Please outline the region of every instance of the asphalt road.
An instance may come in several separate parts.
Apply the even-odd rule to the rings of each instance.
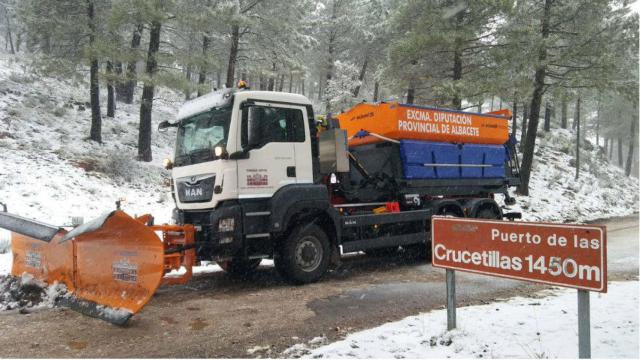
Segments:
[[[319,283],[303,286],[291,286],[284,283],[271,266],[261,266],[253,278],[243,281],[237,281],[220,272],[198,276],[188,286],[163,287],[142,312],[134,317],[128,327],[121,328],[62,308],[40,310],[27,315],[8,312],[0,313],[0,357],[277,357],[289,346],[323,335],[329,340],[336,340],[351,332],[375,326],[421,312],[445,307],[444,271],[425,263],[405,261],[402,257],[380,258],[358,255],[345,258],[342,265]],[[603,222],[608,226],[608,263],[610,280],[636,280],[638,276],[638,216],[632,216]],[[530,295],[546,286],[503,279],[479,276],[457,272],[457,294],[460,305],[490,302],[518,295]]]

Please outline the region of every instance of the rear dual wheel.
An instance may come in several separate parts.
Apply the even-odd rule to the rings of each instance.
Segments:
[[[475,217],[481,219],[499,219],[501,215],[497,213],[493,208],[489,207],[486,207],[481,209],[477,212]]]

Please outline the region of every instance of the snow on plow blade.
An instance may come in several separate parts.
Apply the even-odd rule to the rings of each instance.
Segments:
[[[11,231],[13,258],[12,275],[18,277],[26,273],[51,285],[56,282],[65,284],[70,295],[59,299],[58,303],[90,316],[97,317],[118,325],[123,325],[149,301],[161,283],[165,270],[164,258],[165,246],[151,227],[117,209],[68,232],[64,229],[41,223],[4,212],[0,212],[0,227]]]

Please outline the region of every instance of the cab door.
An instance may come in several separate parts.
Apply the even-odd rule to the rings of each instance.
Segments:
[[[279,188],[297,182],[298,172],[296,158],[296,145],[305,142],[304,116],[301,107],[292,106],[255,101],[241,106],[240,137],[240,143],[246,154],[237,161],[239,198],[250,198],[271,197]]]

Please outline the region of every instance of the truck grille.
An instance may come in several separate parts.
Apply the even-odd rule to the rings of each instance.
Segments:
[[[215,182],[215,175],[206,175],[204,176],[196,176],[177,179],[177,186],[178,196],[181,203],[202,202],[206,202],[211,201]]]

